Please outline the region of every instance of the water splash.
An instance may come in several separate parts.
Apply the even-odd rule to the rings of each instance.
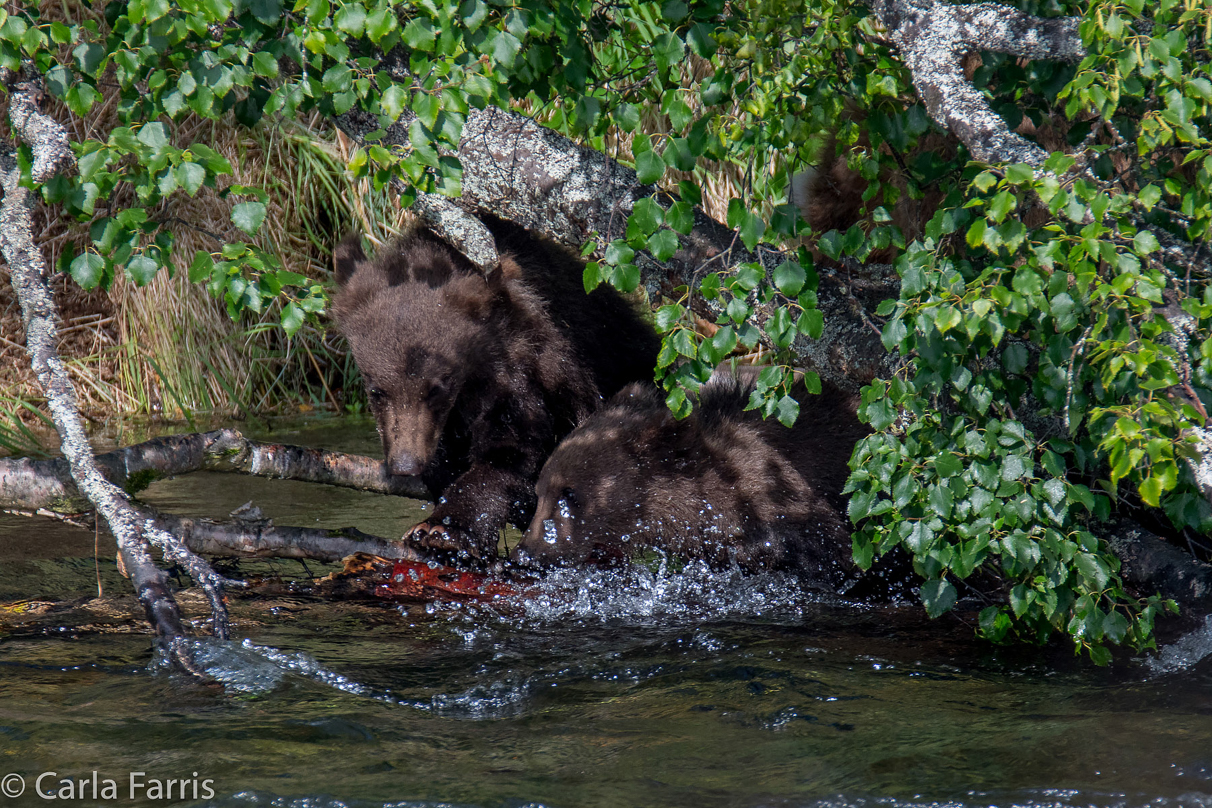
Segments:
[[[247,638],[239,643],[208,638],[191,639],[193,658],[205,672],[222,685],[229,694],[250,695],[264,695],[282,686],[289,672],[323,685],[351,694],[391,704],[409,704],[393,697],[390,693],[380,692],[324,667],[307,653],[288,653],[272,647],[256,645]]]
[[[794,576],[780,573],[745,575],[738,570],[714,571],[701,562],[690,563],[679,572],[672,572],[664,559],[655,568],[638,564],[619,569],[581,568],[562,568],[553,570],[519,603],[523,619],[541,623],[571,620],[599,622],[649,620],[675,621],[736,618],[799,619],[808,604],[820,601],[818,597],[806,591]]]
[[[259,695],[273,691],[282,684],[286,672],[280,666],[237,643],[204,637],[191,640],[191,654],[195,662],[230,694]]]
[[[1166,674],[1188,669],[1212,654],[1212,615],[1207,615],[1203,626],[1183,636],[1170,645],[1162,647],[1156,656],[1147,658],[1146,664],[1154,674]]]

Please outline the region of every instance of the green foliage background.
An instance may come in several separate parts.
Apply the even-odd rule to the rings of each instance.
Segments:
[[[1162,513],[1175,532],[1206,532],[1212,513],[1189,474],[1190,428],[1202,425],[1208,403],[1212,294],[1208,290],[1212,9],[1207,2],[1018,2],[1021,10],[1045,16],[1079,13],[1089,54],[1079,65],[1028,62],[986,52],[972,80],[1009,123],[1056,129],[1069,145],[1042,169],[972,165],[961,145],[940,154],[918,147],[931,125],[903,65],[864,5],[846,0],[629,1],[477,0],[298,0],[137,0],[105,5],[104,23],[45,23],[33,4],[0,10],[0,66],[16,72],[31,63],[48,90],[81,117],[100,99],[102,82],[118,84],[121,125],[105,139],[76,142],[79,174],[57,177],[37,190],[63,214],[90,223],[90,239],[61,263],[83,287],[107,286],[120,271],[141,285],[170,264],[172,236],[143,210],[168,195],[214,187],[233,167],[204,143],[176,143],[172,123],[189,113],[257,127],[314,110],[333,117],[356,107],[378,114],[383,126],[410,112],[410,147],[368,144],[349,165],[378,188],[402,179],[405,201],[419,190],[458,195],[463,169],[452,156],[468,111],[490,105],[534,110],[548,126],[597,148],[626,136],[639,178],[678,196],[642,199],[629,216],[625,237],[599,245],[584,280],[631,290],[639,284],[638,250],[667,260],[688,231],[707,176],[731,165],[745,186],[725,216],[747,249],[783,249],[772,272],[757,263],[710,275],[656,312],[665,340],[658,371],[675,412],[688,412],[697,388],[726,357],[766,342],[777,365],[763,374],[751,405],[788,423],[797,416],[790,370],[795,343],[821,336],[817,269],[891,249],[902,281],[900,298],[879,307],[885,346],[904,357],[901,372],[864,389],[862,414],[875,432],[856,449],[850,483],[855,558],[862,565],[899,546],[912,556],[927,611],[941,615],[964,590],[990,601],[979,622],[987,637],[1043,640],[1058,631],[1103,663],[1109,644],[1148,645],[1160,600],[1128,595],[1099,532],[1115,512]],[[188,273],[237,314],[282,298],[282,326],[291,333],[325,306],[326,291],[248,243],[232,243],[195,257]],[[830,139],[867,183],[868,217],[845,232],[811,233],[787,199],[791,173],[815,160]],[[901,195],[921,199],[929,189],[943,201],[919,239],[909,244],[891,216]],[[251,235],[266,218],[264,190],[230,184],[233,224]],[[723,313],[710,339],[694,327],[693,297],[717,301]],[[119,186],[132,188],[140,205],[120,210],[105,204]],[[655,133],[641,121],[655,109],[668,124]],[[753,311],[773,304],[777,313],[759,326]],[[1191,338],[1174,332],[1181,316]]]

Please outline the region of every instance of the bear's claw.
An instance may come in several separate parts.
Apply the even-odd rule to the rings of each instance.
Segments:
[[[403,537],[406,542],[433,550],[469,555],[474,558],[479,558],[479,550],[475,543],[465,536],[462,531],[441,524],[432,525],[427,522],[422,522],[410,529]]]

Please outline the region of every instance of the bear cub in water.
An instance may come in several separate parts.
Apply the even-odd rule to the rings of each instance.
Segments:
[[[631,384],[576,429],[560,445],[544,466],[537,486],[538,508],[522,542],[514,549],[512,560],[523,565],[620,561],[650,547],[687,559],[701,559],[717,569],[735,565],[746,571],[792,570],[808,583],[838,589],[852,574],[850,529],[841,492],[848,474],[847,463],[856,442],[869,432],[855,417],[855,399],[828,384],[820,395],[800,394],[801,414],[791,430],[746,408],[753,381],[718,372],[701,390],[693,413],[681,422],[673,418],[660,391],[650,384]]]
[[[429,231],[421,228],[368,260],[357,237],[347,238],[335,252],[336,279],[340,288],[333,301],[334,318],[349,342],[367,390],[391,475],[419,476],[438,502],[429,518],[409,530],[405,538],[430,548],[463,553],[486,561],[495,557],[499,529],[509,522],[524,528],[531,520],[535,504],[534,484],[545,459],[568,432],[626,383],[652,379],[659,341],[651,327],[616,290],[601,287],[586,295],[582,285],[583,263],[577,255],[501,220],[485,218],[501,257],[500,266],[486,277],[463,256]]]

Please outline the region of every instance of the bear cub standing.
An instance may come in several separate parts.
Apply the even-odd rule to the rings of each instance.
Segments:
[[[623,560],[648,547],[689,559],[702,559],[716,569],[736,565],[749,572],[777,569],[793,570],[807,583],[838,589],[852,572],[850,530],[841,493],[848,474],[847,463],[856,442],[869,431],[855,417],[855,402],[846,394],[827,385],[821,395],[800,395],[801,411],[793,429],[744,409],[752,390],[752,377],[737,378],[721,370],[702,388],[693,413],[682,422],[674,419],[658,390],[651,383],[628,386],[566,438],[544,466],[537,488],[539,503],[533,520],[512,560],[523,565]]]
[[[652,378],[659,344],[655,331],[616,290],[601,287],[586,295],[582,286],[583,262],[574,254],[502,220],[485,218],[501,257],[500,266],[486,277],[463,256],[424,228],[367,259],[357,237],[345,239],[335,254],[336,278],[340,288],[332,306],[335,319],[349,342],[366,386],[391,475],[420,476],[438,503],[428,519],[409,530],[405,538],[431,548],[459,552],[487,561],[495,556],[499,530],[508,522],[523,527],[530,522],[535,503],[534,485],[544,461],[565,434],[625,384]]]

